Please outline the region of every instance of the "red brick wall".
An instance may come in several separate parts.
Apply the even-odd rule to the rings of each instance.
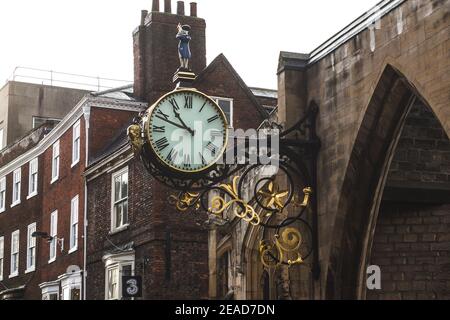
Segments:
[[[57,248],[56,261],[50,264],[48,263],[49,257],[49,244],[44,240],[38,240],[39,248],[39,257],[42,267],[40,271],[41,275],[41,282],[53,281],[57,280],[58,276],[64,274],[70,265],[76,265],[83,269],[83,238],[84,196],[84,183],[83,174],[85,167],[85,123],[84,118],[81,118],[80,139],[80,162],[71,169],[72,161],[72,126],[60,137],[60,170],[58,180],[52,184],[50,184],[52,172],[52,146],[43,153],[43,193],[45,196],[42,200],[42,222],[41,231],[50,232],[50,216],[53,211],[58,210],[58,219],[57,232],[58,238],[64,238],[64,250],[62,253],[58,244]],[[79,196],[78,239],[78,250],[68,255],[70,244],[70,226],[71,200],[77,195]]]
[[[12,202],[12,193],[13,173],[8,174],[6,180],[6,211],[0,214],[0,236],[4,236],[4,261],[3,267],[4,273],[2,283],[9,288],[14,288],[22,285],[28,282],[25,293],[27,299],[40,299],[40,293],[36,289],[40,279],[38,272],[33,272],[25,275],[27,254],[27,237],[28,225],[37,222],[37,230],[42,225],[40,211],[41,213],[42,189],[42,177],[41,170],[38,178],[39,194],[27,200],[28,192],[28,182],[29,164],[22,166],[21,189],[21,203],[13,208],[10,207]],[[11,235],[15,230],[20,230],[19,250],[19,276],[9,279],[10,271]],[[39,170],[42,166],[42,161],[40,157],[39,162]],[[36,265],[36,269],[40,266],[37,258]],[[0,288],[1,292],[5,288]]]
[[[139,160],[132,160],[128,163],[129,175],[129,219],[130,227],[126,230],[109,236],[111,220],[111,173],[104,174],[90,182],[88,186],[88,210],[89,214],[88,237],[88,262],[87,295],[88,299],[104,299],[105,285],[105,268],[101,258],[109,250],[113,249],[111,242],[118,246],[131,242],[134,243],[136,261],[135,273],[144,277],[144,286],[143,299],[199,299],[207,297],[207,231],[200,228],[195,224],[198,214],[183,214],[178,212],[167,203],[171,191],[154,181],[143,167]],[[170,245],[170,265],[167,264],[168,260],[166,249]],[[170,268],[170,279],[166,277],[166,268]],[[169,242],[166,234],[170,234]],[[148,259],[148,263],[143,262]]]
[[[233,98],[233,125],[235,129],[242,129],[246,130],[250,128],[258,128],[264,119],[258,110],[257,107],[238,81],[230,68],[224,57],[219,56],[217,61],[213,62],[213,67],[209,66],[208,69],[208,73],[201,77],[195,82],[195,86],[198,90],[202,91],[211,96],[216,96],[220,97]]]
[[[174,74],[180,66],[178,55],[178,41],[176,38],[178,23],[185,24],[189,24],[192,28],[190,34],[192,37],[190,44],[192,55],[189,66],[194,72],[199,73],[206,65],[206,48],[205,31],[206,25],[203,19],[194,17],[171,14],[152,12],[149,16],[150,22],[147,26],[139,28],[137,33],[133,34],[135,85],[135,92],[136,96],[150,103],[155,102],[158,97],[175,88],[172,79]]]
[[[83,239],[84,183],[82,174],[85,167],[85,121],[81,118],[80,141],[80,162],[71,169],[72,159],[72,126],[60,137],[60,168],[59,179],[54,183],[50,185],[52,168],[52,145],[39,156],[38,165],[38,194],[34,197],[27,200],[28,192],[29,164],[22,165],[21,188],[21,203],[10,209],[12,198],[12,186],[13,180],[12,173],[7,175],[7,193],[6,198],[7,210],[0,215],[0,236],[5,236],[5,258],[4,263],[5,275],[3,283],[8,287],[12,288],[26,284],[25,299],[41,299],[41,290],[38,285],[44,282],[57,280],[58,276],[64,274],[69,265],[78,265],[81,269],[83,265]],[[50,232],[50,213],[58,209],[58,238],[64,238],[64,250],[62,254],[58,245],[57,258],[55,262],[48,264],[49,256],[49,244],[44,239],[36,238],[36,271],[25,274],[27,249],[27,228],[29,224],[36,222],[38,231]],[[79,211],[78,250],[72,254],[68,254],[70,243],[70,221],[71,199],[78,194],[79,196]],[[11,233],[18,229],[20,230],[19,276],[9,280],[10,266]]]
[[[105,108],[91,107],[89,137],[89,159],[90,161],[95,158],[103,151],[120,132],[123,127],[131,124],[132,120],[136,115],[135,112]]]

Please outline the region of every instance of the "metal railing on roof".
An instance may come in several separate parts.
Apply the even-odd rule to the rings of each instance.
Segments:
[[[132,84],[133,82],[128,80],[124,80],[77,74],[64,72],[19,66],[14,69],[12,76],[8,80],[34,83],[53,86],[59,86],[91,91],[98,91],[111,89]]]

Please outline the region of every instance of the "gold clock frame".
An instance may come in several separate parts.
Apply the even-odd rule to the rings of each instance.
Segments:
[[[210,97],[204,93],[196,89],[192,88],[184,88],[180,89],[176,89],[172,91],[165,94],[156,101],[152,106],[147,109],[147,119],[145,123],[145,132],[148,143],[152,152],[160,163],[169,169],[176,172],[186,174],[197,174],[202,173],[206,171],[216,164],[223,155],[227,147],[228,143],[229,134],[228,133],[228,122],[225,114],[218,104]],[[175,167],[165,161],[158,153],[155,149],[152,143],[152,133],[150,129],[150,120],[152,114],[160,103],[169,96],[177,93],[181,93],[184,92],[197,94],[203,97],[211,102],[219,111],[224,123],[225,135],[224,143],[222,148],[214,160],[209,164],[205,167],[195,170],[186,170]]]

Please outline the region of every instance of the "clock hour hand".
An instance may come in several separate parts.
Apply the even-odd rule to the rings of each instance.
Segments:
[[[180,115],[176,110],[174,107],[174,111],[173,109],[176,118],[179,120],[184,128],[185,129],[190,132],[193,137],[195,133],[195,132],[185,124]]]

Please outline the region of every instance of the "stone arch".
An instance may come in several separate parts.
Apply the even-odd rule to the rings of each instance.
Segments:
[[[390,163],[406,117],[414,99],[419,99],[433,110],[418,92],[415,86],[399,71],[391,65],[387,64],[379,79],[362,120],[350,157],[347,169],[343,181],[333,233],[334,244],[331,249],[328,268],[326,275],[331,278],[326,279],[325,297],[329,299],[351,299],[362,298],[362,288],[365,272],[363,272],[366,265],[376,224],[378,211]]]
[[[261,228],[256,226],[248,226],[242,244],[242,269],[245,275],[245,299],[259,300],[263,298],[263,294],[261,284],[261,280],[264,270],[260,260],[258,248],[259,242],[258,240],[261,232]]]

